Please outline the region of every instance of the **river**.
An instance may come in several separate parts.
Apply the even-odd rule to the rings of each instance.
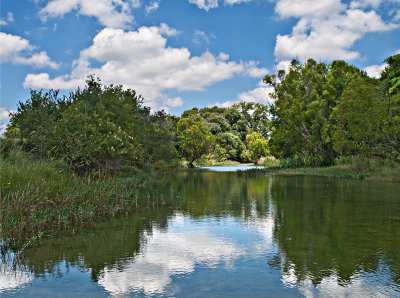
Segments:
[[[235,167],[213,167],[204,169],[180,170],[138,191],[134,209],[120,216],[99,222],[87,228],[83,227],[41,240],[26,248],[19,263],[14,266],[3,259],[0,265],[0,296],[43,297],[65,296],[88,297],[117,295],[130,296],[221,297],[356,297],[366,296],[400,297],[400,184],[306,176],[271,176],[235,171]]]

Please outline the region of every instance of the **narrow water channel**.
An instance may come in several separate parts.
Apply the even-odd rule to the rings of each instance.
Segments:
[[[130,296],[221,297],[355,297],[368,296],[400,297],[400,184],[316,177],[292,176],[266,176],[233,171],[230,166],[227,172],[221,168],[182,170],[138,192],[136,209],[124,215],[97,223],[92,227],[42,240],[24,250],[22,261],[16,266],[3,260],[0,266],[0,296],[43,297],[66,296],[87,297],[118,295]]]

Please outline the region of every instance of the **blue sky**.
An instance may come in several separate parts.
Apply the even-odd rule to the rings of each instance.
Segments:
[[[318,61],[330,62],[335,59],[342,59],[363,69],[371,76],[379,76],[385,58],[400,51],[400,0],[224,0],[1,0],[0,37],[1,86],[0,121],[6,124],[8,111],[16,109],[18,102],[29,99],[29,89],[59,89],[65,94],[83,84],[88,74],[99,76],[105,84],[120,84],[133,89],[144,96],[145,104],[155,109],[164,108],[172,114],[179,115],[186,109],[214,105],[228,105],[240,100],[268,103],[271,88],[260,83],[264,76],[275,72],[277,68],[285,68],[290,60],[296,57],[302,61],[312,57]]]

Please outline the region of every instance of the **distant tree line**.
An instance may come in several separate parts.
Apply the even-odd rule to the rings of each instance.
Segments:
[[[58,91],[51,90],[47,92],[32,90],[30,99],[19,104],[16,112],[12,114],[2,145],[3,152],[16,145],[40,158],[62,159],[77,173],[87,173],[93,170],[102,170],[119,173],[128,168],[150,167],[162,170],[175,166],[184,159],[190,167],[201,158],[223,161],[256,162],[263,156],[271,155],[282,160],[291,159],[295,166],[310,166],[329,165],[338,157],[360,155],[400,161],[400,55],[394,55],[384,60],[388,65],[383,72],[380,79],[371,78],[363,71],[342,61],[334,61],[330,64],[318,63],[311,59],[302,65],[298,60],[292,60],[288,73],[280,69],[277,74],[265,76],[264,82],[275,87],[271,95],[276,101],[270,106],[249,102],[237,103],[228,108],[216,107],[194,108],[186,111],[179,117],[169,115],[162,111],[153,113],[143,105],[143,98],[134,91],[120,86],[103,86],[100,80],[89,76],[85,87],[62,97]]]

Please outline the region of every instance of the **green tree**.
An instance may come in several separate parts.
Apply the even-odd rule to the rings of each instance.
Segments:
[[[252,133],[246,136],[246,141],[251,161],[257,164],[258,160],[262,157],[268,155],[268,142],[261,134],[261,133],[256,132],[252,132]]]
[[[40,91],[31,91],[31,98],[25,103],[20,103],[17,112],[12,115],[7,134],[18,138],[23,149],[31,152],[40,157],[63,158],[71,168],[77,172],[84,174],[93,170],[104,170],[119,173],[131,167],[141,167],[146,164],[155,165],[160,161],[172,163],[178,159],[175,147],[176,141],[176,125],[162,112],[151,115],[149,108],[143,106],[143,98],[132,89],[125,89],[121,86],[103,86],[100,80],[90,76],[86,82],[86,86],[71,93],[68,98],[59,99],[57,90],[44,93]]]
[[[227,159],[231,160],[240,161],[242,152],[245,150],[245,146],[238,136],[230,132],[225,132],[217,135],[217,140],[219,145],[225,150]]]
[[[332,162],[337,155],[332,139],[332,135],[336,125],[331,116],[333,110],[340,101],[348,85],[358,78],[362,81],[369,79],[365,73],[343,61],[334,61],[330,66],[323,63],[317,63],[310,58],[303,66],[296,60],[292,61],[289,72],[279,71],[277,75],[268,75],[264,78],[264,82],[273,86],[275,102],[270,109],[272,118],[271,125],[271,134],[269,142],[271,153],[278,158],[285,158],[304,155],[311,157],[318,157],[319,163],[328,164]]]
[[[380,127],[385,111],[385,105],[382,104],[380,88],[377,80],[358,77],[345,88],[339,102],[332,112],[331,119],[334,124],[332,138],[334,148],[340,156],[361,154],[366,155],[374,155],[378,154],[380,141],[383,136]]]
[[[180,151],[183,155],[188,161],[190,167],[193,167],[193,162],[197,159],[206,154],[211,152],[215,145],[215,138],[205,124],[204,120],[201,116],[192,114],[187,117],[188,118],[183,118],[178,122],[177,127],[179,134],[179,147]]]

